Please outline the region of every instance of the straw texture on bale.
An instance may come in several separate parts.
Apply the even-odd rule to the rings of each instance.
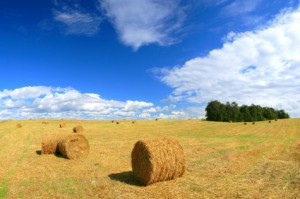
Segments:
[[[82,133],[84,129],[83,128],[82,126],[76,126],[73,128],[73,132],[76,133]]]
[[[16,128],[22,128],[22,125],[18,123],[16,126],[18,127]]]
[[[58,144],[59,151],[65,158],[72,159],[86,158],[88,156],[90,148],[88,140],[82,135],[80,134],[72,134],[62,139]]]
[[[54,154],[59,152],[58,148],[58,144],[64,136],[67,136],[63,134],[49,133],[48,133],[44,135],[42,141],[42,154]]]
[[[186,163],[183,149],[179,142],[173,139],[167,138],[160,139],[156,139],[136,142],[136,143],[131,154],[131,161],[133,173],[136,178],[144,185],[146,186],[157,182],[169,180],[182,176],[184,174],[186,167]]]
[[[64,123],[62,123],[58,126],[61,128],[65,128],[66,126],[66,124]]]

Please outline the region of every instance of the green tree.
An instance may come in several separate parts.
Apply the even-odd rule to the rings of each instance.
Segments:
[[[241,118],[241,121],[248,122],[249,122],[253,121],[249,108],[249,106],[245,105],[244,105],[240,107],[240,111],[241,115],[240,114]]]
[[[209,102],[205,110],[206,110],[206,117],[208,121],[223,121],[225,112],[225,106],[221,103],[218,101],[217,100]]]

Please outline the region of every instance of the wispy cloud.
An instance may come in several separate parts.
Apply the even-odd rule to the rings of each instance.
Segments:
[[[91,93],[82,93],[72,88],[66,88],[39,86],[30,86],[9,90],[6,89],[0,92],[0,119],[11,118],[19,119],[20,118],[74,118],[97,119],[121,119],[125,118],[144,119],[152,119],[156,117],[160,114],[164,114],[165,118],[169,115],[176,119],[181,118],[183,114],[173,114],[175,106],[172,105],[163,107],[154,107],[154,104],[150,102],[128,100],[126,101],[111,100],[103,99],[99,94]]]
[[[229,16],[233,16],[242,15],[248,14],[256,10],[258,6],[262,3],[262,0],[253,0],[249,1],[241,0],[235,0],[228,5],[223,8],[222,12],[227,15]]]
[[[61,10],[54,10],[53,13],[54,20],[63,24],[63,29],[66,35],[81,35],[92,36],[98,33],[100,29],[100,25],[102,21],[101,17],[94,14],[82,12],[83,11],[78,10],[68,7],[63,7],[63,9]]]
[[[120,39],[124,44],[132,47],[136,50],[142,46],[154,43],[161,45],[169,45],[177,41],[176,34],[182,27],[185,16],[183,11],[180,7],[180,0],[163,0],[159,1],[155,0],[103,0],[100,1],[102,8],[118,32]]]
[[[280,14],[273,20],[268,23],[263,29],[241,33],[230,33],[227,41],[224,43],[222,48],[213,50],[206,56],[202,57],[197,57],[186,62],[184,65],[167,70],[162,70],[163,76],[160,80],[174,89],[168,100],[173,102],[180,101],[187,101],[193,103],[204,103],[216,99],[224,102],[229,101],[235,101],[241,104],[250,104],[252,103],[286,109],[292,116],[300,116],[300,107],[299,103],[300,97],[300,62],[299,51],[300,41],[299,37],[300,21],[300,8],[293,10],[286,10]]]

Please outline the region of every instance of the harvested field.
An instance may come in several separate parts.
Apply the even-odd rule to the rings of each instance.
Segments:
[[[53,155],[41,155],[41,143],[45,134],[53,132],[63,134],[72,132],[71,128],[57,128],[62,120],[49,120],[48,126],[43,124],[41,119],[17,121],[11,120],[0,122],[0,198],[122,198],[126,199],[135,198],[170,198],[174,199],[181,198],[281,198],[300,198],[300,192],[300,151],[300,119],[277,120],[270,125],[268,121],[262,122],[255,122],[255,125],[243,125],[243,123],[227,123],[208,122],[197,120],[173,121],[160,120],[144,121],[137,121],[134,126],[130,120],[122,121],[122,125],[112,125],[112,121],[95,121],[63,120],[70,127],[80,124],[84,126],[84,135],[89,142],[90,149],[87,158],[70,160]],[[184,175],[173,180],[154,183],[146,187],[142,186],[132,173],[131,160],[131,152],[137,140],[150,140],[163,137],[168,137],[175,138],[183,148],[185,156],[186,168]],[[16,128],[17,123],[23,124],[23,128]]]

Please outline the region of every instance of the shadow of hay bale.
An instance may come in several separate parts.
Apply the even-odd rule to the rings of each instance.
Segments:
[[[38,155],[42,155],[42,150],[36,150],[36,154]]]
[[[125,171],[127,172],[113,173],[108,175],[108,177],[112,180],[118,181],[124,183],[128,184],[129,185],[138,186],[142,187],[143,186],[135,177],[132,171]]]

